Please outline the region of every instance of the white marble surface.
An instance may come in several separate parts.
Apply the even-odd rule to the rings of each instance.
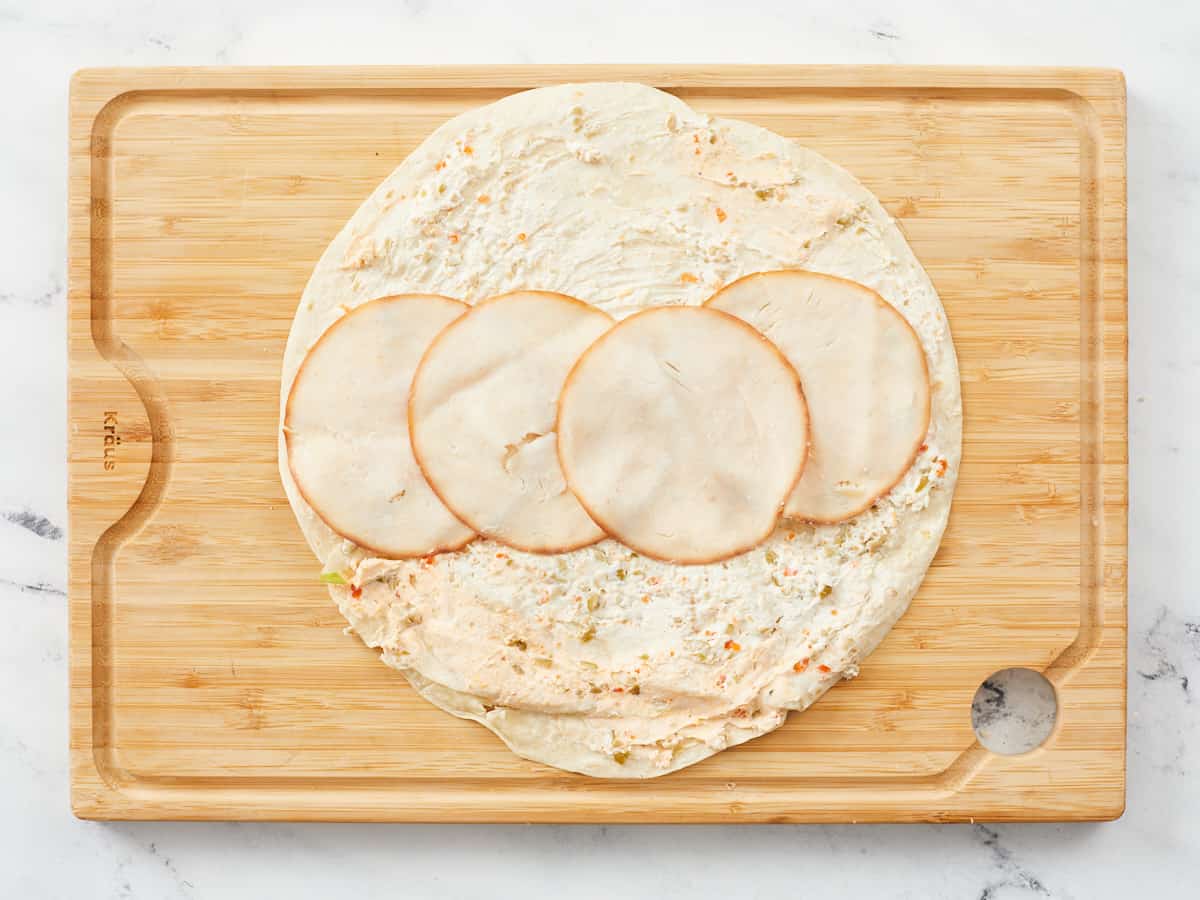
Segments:
[[[705,3],[609,0],[583,12],[562,1],[490,3],[217,0],[195,3],[178,0],[0,0],[0,374],[6,400],[0,450],[0,595],[8,625],[0,631],[0,896],[19,898],[327,896],[348,882],[358,894],[442,897],[509,896],[519,886],[534,896],[631,897],[845,896],[1122,898],[1195,896],[1200,847],[1200,528],[1191,517],[1200,495],[1192,465],[1200,451],[1200,251],[1200,120],[1195,111],[1195,85],[1200,82],[1200,6],[1193,2],[950,3],[861,0]],[[82,823],[68,812],[64,566],[66,97],[69,72],[84,65],[562,62],[568,61],[1021,64],[1102,65],[1125,69],[1129,87],[1129,190],[1131,439],[1130,700],[1128,812],[1115,824],[1062,826],[667,828],[460,827]]]

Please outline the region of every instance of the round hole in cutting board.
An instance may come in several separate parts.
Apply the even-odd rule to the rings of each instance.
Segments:
[[[1041,673],[1027,668],[1014,667],[998,671],[983,682],[975,693],[971,708],[972,727],[981,744],[993,752],[1003,755],[1014,755],[1028,752],[1040,746],[1052,732],[1058,715],[1058,704],[1054,687]]]

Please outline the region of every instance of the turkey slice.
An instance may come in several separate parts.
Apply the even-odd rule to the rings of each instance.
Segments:
[[[605,536],[566,487],[558,462],[554,429],[556,402],[566,376],[582,352],[613,324],[610,316],[574,298],[547,292],[520,291],[483,301],[439,335],[426,354],[412,383],[409,414],[415,456],[430,483],[449,508],[478,532],[514,548],[536,552],[560,552],[592,544]]]
[[[641,312],[621,322],[588,349],[570,375],[559,402],[559,455],[568,484],[596,522],[614,537],[646,556],[677,563],[702,563],[725,559],[755,546],[770,534],[804,466],[807,450],[807,410],[797,374],[776,347],[737,318],[714,310],[692,307],[664,307]]]
[[[412,455],[405,407],[413,372],[434,336],[469,308],[463,303],[437,295],[411,294],[380,298],[358,306],[328,328],[316,341],[298,370],[285,407],[284,430],[289,469],[302,495],[319,517],[337,534],[388,559],[414,557],[462,547],[475,533],[450,512],[431,489]]]
[[[926,361],[919,339],[903,316],[869,287],[844,279],[801,270],[783,270],[749,275],[721,289],[705,305],[732,314],[748,322],[778,346],[800,374],[812,417],[812,445],[809,463],[785,506],[785,516],[826,524],[843,521],[861,513],[895,485],[911,465],[926,436],[930,418],[930,386]]]

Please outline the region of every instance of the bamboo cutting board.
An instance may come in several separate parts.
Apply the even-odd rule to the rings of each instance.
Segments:
[[[75,813],[93,818],[254,818],[439,821],[718,822],[1098,819],[1119,816],[1124,802],[1127,444],[1126,399],[1125,114],[1123,78],[1113,71],[795,67],[526,67],[484,68],[86,70],[72,81],[70,140],[70,562],[72,787]],[[635,80],[671,90],[702,111],[750,120],[804,142],[850,170],[882,199],[932,277],[949,314],[962,370],[965,418],[963,465],[949,529],[919,596],[861,673],[776,732],[660,780],[639,783],[596,781],[517,759],[489,731],[431,708],[354,637],[345,635],[278,483],[276,438],[280,361],[297,299],[319,254],[374,186],[444,119],[517,90],[568,80]],[[969,706],[980,681],[1008,665],[1042,669],[1058,689],[1059,721],[1045,746],[1021,757],[997,757],[974,743]]]

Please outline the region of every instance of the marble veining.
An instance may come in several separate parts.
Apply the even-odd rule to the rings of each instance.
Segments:
[[[1153,623],[1145,633],[1142,644],[1152,666],[1136,669],[1137,674],[1147,681],[1156,682],[1162,680],[1178,685],[1187,703],[1192,703],[1191,673],[1200,663],[1200,618],[1186,619],[1177,615],[1165,605],[1159,611]]]
[[[0,511],[0,517],[29,531],[40,537],[54,541],[63,540],[63,530],[44,516],[27,509]]]
[[[993,878],[984,885],[978,896],[978,900],[995,900],[1007,889],[1012,889],[1035,896],[1048,897],[1054,896],[1037,876],[1024,867],[1009,848],[1003,844],[999,830],[982,825],[975,825],[976,837],[989,852],[994,873]]]
[[[1200,9],[1194,4],[1122,4],[1079,0],[1031,7],[974,0],[948,5],[931,0],[701,3],[631,0],[585,5],[526,0],[508,2],[212,0],[203,4],[133,0],[0,0],[0,247],[0,372],[5,407],[0,440],[0,600],[7,615],[0,639],[0,777],[5,793],[0,826],[0,897],[226,898],[355,894],[442,898],[559,895],[566,884],[574,898],[782,897],[786,896],[1097,900],[1192,895],[1200,852],[1200,591],[1195,460],[1200,457],[1199,255],[1200,129],[1192,89],[1200,78]],[[1130,426],[1129,796],[1126,817],[1113,824],[829,827],[451,827],[206,823],[94,824],[73,820],[67,798],[65,552],[65,379],[66,105],[69,73],[82,65],[146,65],[567,62],[754,62],[1104,65],[1125,69],[1129,86]],[[993,693],[986,714],[1003,719],[1016,700],[1007,690],[1002,701]]]
[[[1053,686],[1039,673],[1028,669],[1010,668],[996,673],[982,683],[973,700],[971,709],[972,725],[976,735],[984,746],[997,753],[1011,755],[1030,751],[1041,745],[1052,731],[1057,717],[1057,700]]]
[[[45,290],[39,290],[35,287],[32,292],[21,294],[0,292],[0,304],[7,303],[24,303],[42,307],[54,305],[64,294],[63,285],[58,280],[49,283]]]

